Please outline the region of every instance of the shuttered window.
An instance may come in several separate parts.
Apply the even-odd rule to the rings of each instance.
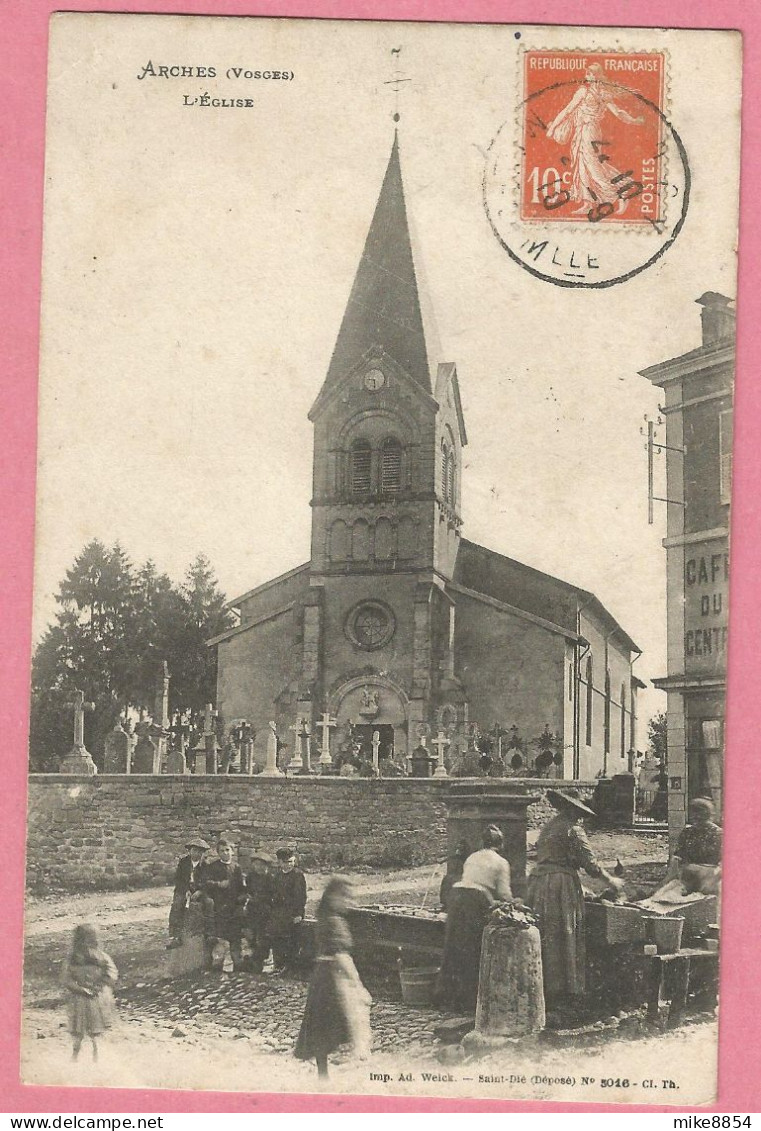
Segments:
[[[352,494],[357,495],[369,493],[371,488],[371,449],[368,441],[356,441],[351,449],[350,470],[350,481]]]
[[[398,441],[390,438],[383,442],[381,457],[381,488],[383,493],[395,493],[401,490],[401,448]]]
[[[725,504],[730,503],[732,472],[732,455],[733,429],[732,410],[727,410],[719,413],[719,443],[720,465],[720,494],[721,502]]]

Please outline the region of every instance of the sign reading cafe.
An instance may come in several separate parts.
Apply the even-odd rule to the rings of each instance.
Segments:
[[[725,671],[726,665],[727,641],[729,559],[725,539],[719,539],[686,548],[684,569],[685,615],[685,673],[706,674]]]

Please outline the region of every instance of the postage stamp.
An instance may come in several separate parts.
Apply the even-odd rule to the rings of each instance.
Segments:
[[[665,55],[661,52],[629,54],[570,51],[526,51],[523,61],[523,100],[520,108],[523,151],[520,185],[520,213],[522,220],[558,223],[607,224],[631,223],[658,226],[668,203],[663,194],[664,134]]]
[[[484,206],[495,235],[509,256],[536,277],[567,287],[605,288],[621,283],[653,265],[669,248],[685,224],[690,194],[690,170],[686,150],[670,119],[667,88],[668,58],[666,51],[611,51],[530,49],[523,52],[513,117],[501,126],[489,147],[483,181]]]

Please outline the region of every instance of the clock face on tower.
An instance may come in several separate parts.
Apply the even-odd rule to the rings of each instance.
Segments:
[[[364,375],[364,384],[365,388],[371,391],[375,391],[384,387],[386,383],[386,378],[384,373],[378,369],[371,369]]]

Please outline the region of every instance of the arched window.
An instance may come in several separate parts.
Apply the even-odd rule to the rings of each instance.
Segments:
[[[447,500],[453,507],[455,504],[455,483],[456,479],[455,472],[455,461],[454,452],[450,450],[448,461],[448,487]]]
[[[447,502],[448,492],[449,476],[448,472],[449,464],[448,451],[444,440],[442,438],[441,445],[441,491],[443,500]]]
[[[610,750],[611,699],[611,682],[609,670],[606,670],[605,683],[604,722],[604,752],[609,754]]]
[[[593,665],[591,655],[588,655],[586,663],[586,745],[591,747],[592,743],[593,717]]]
[[[353,495],[369,494],[371,487],[371,448],[369,442],[365,440],[358,440],[353,443],[350,454],[350,488]]]
[[[626,757],[626,684],[622,681],[620,694],[621,714],[620,737],[620,755],[622,759]]]
[[[401,473],[402,457],[401,446],[396,438],[388,438],[383,443],[381,453],[381,491],[387,494],[400,492],[401,487]]]

